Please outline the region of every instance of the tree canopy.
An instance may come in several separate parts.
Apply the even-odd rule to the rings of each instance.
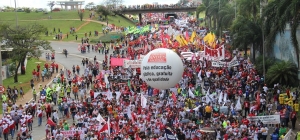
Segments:
[[[108,8],[102,5],[98,5],[97,7],[97,11],[95,11],[99,14],[104,16],[107,21],[107,16],[111,14],[110,10],[108,9],[106,9]]]
[[[30,58],[33,57],[38,58],[42,55],[42,51],[40,50],[52,50],[52,47],[51,47],[49,42],[45,40],[41,39],[40,35],[46,32],[47,28],[43,26],[38,24],[34,24],[26,26],[22,26],[14,27],[7,24],[1,24],[0,27],[0,36],[5,42],[1,49],[12,48],[11,57],[12,60],[15,64],[16,68],[14,74],[14,82],[18,82],[18,76],[17,72],[21,65],[21,74],[25,74],[24,63],[26,58]]]

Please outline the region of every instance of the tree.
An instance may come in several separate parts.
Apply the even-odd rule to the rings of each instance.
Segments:
[[[179,0],[177,4],[184,5],[190,2],[188,1],[190,0]]]
[[[14,27],[11,26],[6,24],[2,24],[1,26],[0,24],[0,38],[1,36],[6,43],[1,47],[7,48],[11,48],[12,47],[13,49],[10,55],[12,60],[15,64],[16,68],[14,74],[14,82],[18,82],[18,76],[17,72],[21,65],[21,74],[25,74],[24,64],[26,57],[30,59],[31,58],[33,57],[38,58],[40,57],[42,53],[40,49],[48,50],[52,50],[52,46],[51,48],[49,41],[42,40],[40,35],[46,32],[47,28],[43,26],[38,24],[34,24],[26,26],[22,26]]]
[[[231,31],[233,35],[233,46],[236,48],[242,49],[245,51],[245,55],[246,54],[248,46],[251,45],[253,46],[253,50],[256,50],[260,48],[256,46],[262,46],[262,32],[261,25],[258,21],[256,22],[246,17],[242,16],[238,16],[233,22],[232,26],[231,27]],[[253,58],[255,61],[255,51],[253,51]]]
[[[97,8],[97,13],[104,16],[105,18],[105,20],[107,20],[107,16],[111,14],[111,13],[106,7],[102,5],[98,5]]]
[[[123,4],[123,0],[104,0],[103,4],[108,10],[112,11],[112,10],[117,8]]]
[[[93,2],[89,2],[85,7],[85,9],[93,9],[95,7],[95,3]]]
[[[49,6],[51,13],[54,6],[55,6],[55,2],[53,1],[49,1],[47,5],[48,6]]]
[[[207,12],[206,12],[209,5],[210,0],[209,2],[209,0],[203,0],[201,5],[198,6],[196,10],[196,14],[197,20],[199,18],[199,14],[202,12],[205,12],[205,17],[204,22],[205,20],[205,26],[207,22],[206,22],[208,17]],[[209,18],[210,20],[210,17]]]
[[[265,44],[266,48],[270,50],[274,44],[275,43],[275,39],[278,33],[283,34],[285,30],[287,25],[289,24],[291,28],[291,41],[295,50],[297,59],[298,69],[299,70],[300,70],[300,66],[299,53],[300,53],[298,40],[297,39],[297,27],[299,26],[300,16],[300,1],[298,0],[285,0],[283,1],[279,0],[275,0],[271,2],[264,8],[264,9],[262,17],[265,19],[264,26],[264,34],[266,35],[265,40]]]
[[[266,76],[266,80],[269,85],[272,85],[276,83],[280,83],[282,85],[293,86],[297,86],[298,82],[298,78],[297,73],[298,73],[297,66],[293,63],[289,61],[279,61],[281,62],[277,62],[268,69]]]
[[[83,19],[84,14],[81,10],[78,14],[80,19],[81,22]]]

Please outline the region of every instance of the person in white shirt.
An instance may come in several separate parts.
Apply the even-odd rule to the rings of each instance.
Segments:
[[[64,137],[62,136],[64,135],[59,132],[61,131],[58,131],[55,137],[56,140],[63,140]]]
[[[266,94],[268,90],[268,86],[267,88],[266,83],[263,88],[263,89]]]

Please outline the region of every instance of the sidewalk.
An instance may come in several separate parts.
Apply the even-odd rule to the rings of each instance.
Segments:
[[[45,78],[43,83],[40,77],[40,81],[34,81],[34,88],[36,89],[37,93],[37,98],[39,98],[39,87],[41,84],[44,88],[45,85],[50,85],[52,83],[53,77],[58,75],[60,70],[60,69],[64,69],[64,66],[59,63],[58,64],[59,68],[57,69],[59,69],[58,73],[54,73],[50,79],[47,79]],[[28,102],[32,101],[33,99],[33,97],[32,90],[29,90],[29,91],[25,93],[23,97],[25,98],[23,99],[19,98],[16,103],[18,105],[24,105]],[[46,60],[42,58],[38,58],[40,59],[45,61]],[[0,118],[2,118],[2,114],[0,114]],[[26,86],[30,86],[29,84]]]

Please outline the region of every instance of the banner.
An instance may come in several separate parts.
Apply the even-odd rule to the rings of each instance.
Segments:
[[[247,116],[247,119],[251,122],[258,122],[259,119],[263,124],[279,124],[280,122],[280,115],[268,115],[266,116]]]
[[[69,131],[59,131],[63,134],[64,138],[67,138],[72,137],[73,138],[76,133],[76,131],[78,131],[78,132],[80,135],[80,139],[84,139],[84,134],[85,136],[84,130],[67,130]]]
[[[235,56],[230,62],[215,61],[212,61],[212,67],[232,67],[240,65],[239,64],[239,62]]]
[[[113,66],[123,66],[123,60],[129,60],[126,58],[112,58],[110,59],[111,63],[110,65]]]
[[[209,59],[210,60],[224,60],[225,58],[225,49],[224,45],[221,46],[217,48],[213,49],[205,45],[204,49],[205,55],[205,57]]]
[[[126,68],[130,68],[128,67],[135,68],[140,68],[141,64],[142,61],[140,60],[123,60],[123,67]]]

